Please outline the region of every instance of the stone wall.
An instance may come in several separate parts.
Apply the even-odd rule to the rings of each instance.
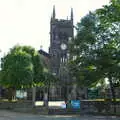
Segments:
[[[110,101],[96,101],[82,100],[81,103],[81,112],[86,113],[97,113],[95,112],[100,113],[114,113],[114,103]],[[116,104],[116,112],[119,113],[120,109],[120,101],[117,101]]]
[[[26,101],[22,102],[24,101],[21,101],[17,102],[0,102],[0,109],[9,109],[22,108],[31,108],[32,106],[32,102],[30,101]]]

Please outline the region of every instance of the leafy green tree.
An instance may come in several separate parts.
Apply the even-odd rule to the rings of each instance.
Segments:
[[[27,85],[31,85],[33,81],[33,67],[31,60],[31,56],[28,54],[22,51],[21,51],[15,50],[17,51],[12,51],[5,56],[2,60],[2,71],[1,82],[4,86],[8,87],[12,87],[19,88],[23,87]]]
[[[103,79],[108,78],[110,84],[112,95],[112,97],[115,102],[115,97],[114,84],[119,84],[120,82],[120,32],[120,17],[119,19],[120,13],[120,7],[119,0],[112,0],[109,5],[105,6],[101,9],[96,10],[93,14],[90,13],[84,17],[78,25],[78,32],[76,37],[73,41],[70,47],[71,49],[71,55],[73,56],[70,63],[71,63],[71,70],[73,74],[82,85],[90,86],[94,83],[96,83],[100,80],[105,80]]]
[[[120,84],[120,50],[120,17],[120,1],[118,0],[111,0],[110,4],[105,6],[101,9],[98,9],[96,12],[98,16],[100,21],[99,30],[99,35],[102,40],[103,44],[101,45],[104,46],[100,48],[99,51],[97,50],[98,63],[100,63],[99,66],[100,69],[103,70],[104,74],[104,77],[107,77],[109,81],[111,89],[112,97],[115,102],[115,93],[114,86]],[[115,108],[114,111],[115,112],[116,112]]]
[[[33,87],[31,86],[36,86],[41,83],[42,80],[40,80],[44,78],[42,78],[43,68],[40,60],[40,56],[35,50],[35,49],[29,46],[20,46],[16,45],[18,46],[13,47],[7,55],[2,58],[1,65],[1,70],[0,83],[5,87],[14,90],[24,88]]]
[[[72,57],[70,57],[70,68],[69,66],[71,73],[72,71],[73,76],[75,76],[78,81],[78,83],[82,86],[90,86],[98,79],[98,75],[95,68],[94,64],[93,64],[94,62],[90,60],[94,57],[92,53],[96,46],[94,43],[96,42],[96,28],[95,23],[97,19],[95,15],[93,15],[95,14],[90,12],[89,14],[82,18],[80,23],[78,23],[77,27],[78,29],[77,34],[75,38],[70,44],[70,53]],[[95,75],[97,76],[93,76],[93,75],[97,74]],[[92,78],[94,77],[94,79]]]
[[[41,82],[42,80],[42,82],[41,86],[45,87],[44,95],[44,97],[46,93],[47,95],[48,99],[47,97],[48,101],[44,100],[44,106],[48,107],[49,96],[50,88],[51,85],[55,85],[55,84],[58,80],[58,78],[51,73],[50,70],[50,60],[49,62],[50,58],[49,56],[45,56],[41,54],[40,53],[41,63],[43,67],[43,72]]]
[[[45,56],[41,54],[40,55],[41,63],[43,67],[43,75],[42,73],[43,79],[42,80],[43,84],[41,85],[46,86],[50,85],[49,84],[49,83],[53,83],[53,84],[57,82],[58,78],[53,75],[50,71],[50,60],[49,62],[50,58],[49,56]]]

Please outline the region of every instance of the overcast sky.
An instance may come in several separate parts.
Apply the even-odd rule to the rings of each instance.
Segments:
[[[12,47],[17,44],[24,45],[30,45],[37,49],[38,50],[42,44],[44,51],[48,51],[49,44],[50,40],[49,36],[50,28],[50,18],[52,13],[52,9],[53,5],[55,5],[56,11],[56,17],[61,19],[65,19],[70,16],[70,10],[72,6],[74,13],[74,24],[81,20],[79,19],[89,12],[101,7],[101,6],[109,3],[109,0],[0,0],[0,48],[2,52],[1,55],[4,53],[8,52],[8,50]]]

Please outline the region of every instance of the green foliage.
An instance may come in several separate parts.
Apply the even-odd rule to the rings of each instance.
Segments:
[[[18,46],[13,47],[7,55],[2,58],[1,65],[1,69],[0,83],[4,86],[10,88],[10,87],[13,88],[18,89],[23,88],[30,87],[37,84],[41,82],[42,72],[43,72],[43,68],[41,64],[40,56],[35,50],[35,49],[29,46],[20,46],[16,45]]]
[[[92,85],[92,84],[97,78],[98,77],[95,65],[94,66],[94,61],[92,60],[94,56],[92,55],[92,51],[96,46],[94,44],[96,40],[95,34],[96,32],[96,28],[95,24],[97,17],[92,13],[91,12],[83,18],[82,19],[80,23],[78,23],[78,31],[77,35],[70,45],[70,52],[72,56],[70,62],[70,68],[69,66],[72,75],[75,76],[78,81],[78,83],[82,86],[88,86]],[[96,76],[93,75],[97,74],[96,75]]]
[[[53,83],[53,84],[57,82],[58,80],[58,78],[50,73],[51,72],[43,72],[43,79],[44,77],[43,81],[44,85],[43,83],[44,86],[48,86]]]
[[[110,5],[104,6],[104,8],[102,9],[98,9],[96,12],[96,13],[98,16],[100,21],[99,30],[99,36],[102,38],[100,39],[102,42],[102,47],[99,47],[98,51],[97,49],[96,51],[98,60],[97,60],[100,70],[104,71],[104,77],[108,77],[109,79],[110,75],[113,83],[120,82],[119,77],[120,79],[120,65],[119,67],[120,59],[120,16],[120,1],[118,0],[111,0],[111,1]]]
[[[41,76],[41,84],[39,84],[39,86],[49,86],[49,85],[58,81],[58,78],[56,76],[52,75],[52,73],[50,72],[49,68],[50,68],[50,62],[49,62],[49,58],[47,58],[46,56],[43,55],[40,55],[41,63],[43,67],[43,73],[41,74],[42,76]],[[37,67],[37,66],[36,66]],[[40,75],[40,74],[39,75]]]
[[[33,82],[34,80],[34,85],[38,85],[39,83],[39,86],[41,82],[42,84],[43,74],[43,65],[41,63],[41,58],[39,54],[35,54],[33,58],[34,71],[34,75]]]
[[[102,21],[102,23],[106,23],[105,24],[107,23],[118,22],[120,21],[120,16],[119,18],[120,14],[120,1],[118,0],[111,0],[110,4],[109,5],[105,5],[104,8],[100,9],[97,10],[97,13]]]
[[[81,20],[78,24],[78,29],[77,34],[75,38],[70,45],[71,60],[69,62],[71,74],[76,77],[77,80],[80,85],[86,86],[90,86],[97,84],[98,81],[102,79],[103,80],[106,78],[113,80],[110,82],[115,83],[120,83],[120,16],[120,7],[119,0],[112,0],[109,5],[105,6],[101,9],[96,10],[94,13],[90,13],[81,19]]]

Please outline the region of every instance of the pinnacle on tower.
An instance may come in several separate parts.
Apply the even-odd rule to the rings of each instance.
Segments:
[[[55,4],[53,7],[53,15],[52,17],[54,20],[56,15],[55,10]]]
[[[73,22],[73,8],[71,8],[71,19]]]

